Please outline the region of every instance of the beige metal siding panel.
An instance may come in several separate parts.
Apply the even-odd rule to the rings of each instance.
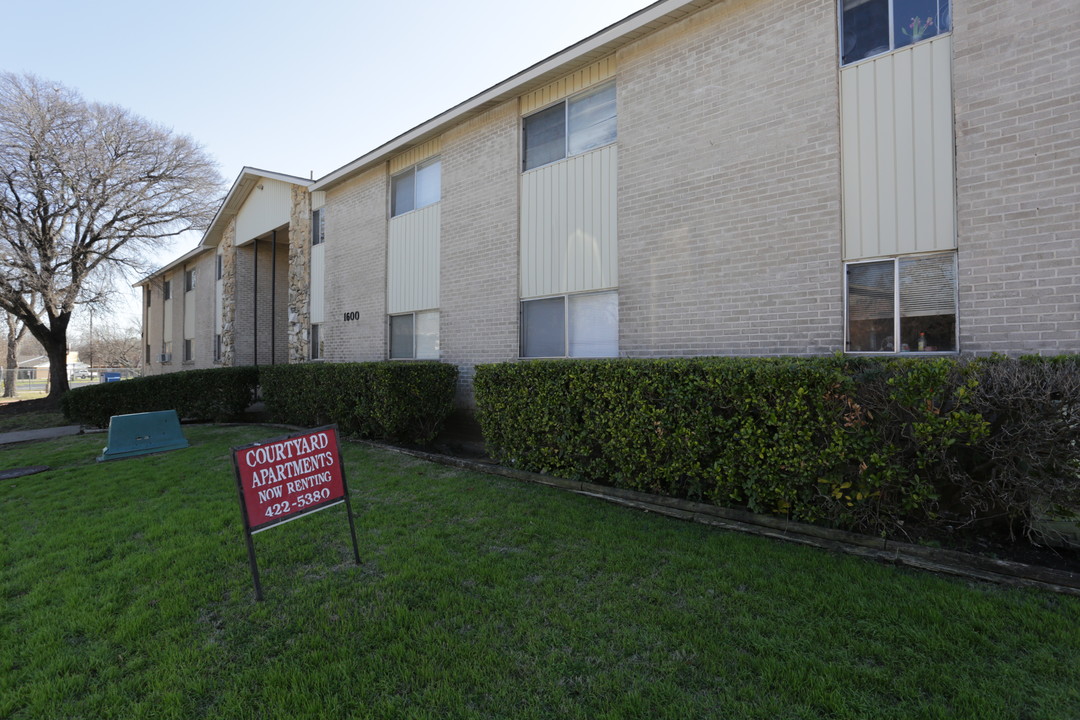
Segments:
[[[955,248],[955,177],[953,155],[951,36],[945,36],[841,70],[841,125],[844,208],[845,258],[854,259]]]
[[[904,239],[916,238],[915,217],[915,155],[911,152],[901,152],[902,148],[915,148],[914,105],[914,93],[912,67],[912,54],[905,52],[897,55],[894,60],[894,113],[896,152],[895,186],[896,190],[896,244],[896,248],[902,248]]]
[[[313,211],[321,208],[325,206],[326,199],[326,195],[325,191],[316,191],[311,193],[310,194],[310,209]]]
[[[860,159],[859,172],[862,189],[862,205],[860,233],[862,252],[872,255],[881,254],[878,239],[878,174],[877,153],[878,149],[877,134],[877,111],[874,63],[858,66],[860,96],[859,137],[859,147]]]
[[[309,312],[310,312],[310,323],[319,324],[326,321],[325,312],[325,289],[326,273],[325,250],[326,244],[322,243],[311,248]]]
[[[844,252],[845,257],[857,257],[862,256],[861,212],[862,208],[858,135],[859,107],[857,102],[858,94],[858,72],[842,72],[840,77],[841,83],[841,135],[844,141],[842,156],[842,181]]]
[[[932,79],[934,111],[933,118],[934,146],[933,150],[936,200],[935,205],[935,220],[934,251],[956,248],[955,209],[954,125],[952,103],[952,37],[947,36],[929,44],[933,54],[933,75]]]
[[[521,246],[521,293],[524,298],[609,288],[617,286],[617,149],[612,145],[524,173],[522,177]]]
[[[262,177],[255,186],[237,214],[236,227],[236,244],[241,245],[289,222],[292,207],[291,184]]]
[[[184,339],[194,339],[196,331],[195,329],[196,323],[196,291],[184,292]]]
[[[602,59],[585,68],[558,80],[544,87],[522,96],[520,100],[520,112],[524,115],[592,86],[603,82],[615,76],[617,67],[615,56],[613,55]]]
[[[442,149],[442,138],[436,138],[427,142],[412,148],[405,152],[391,159],[389,165],[389,172],[393,174],[424,161],[441,153]]]
[[[389,227],[387,310],[390,314],[439,308],[439,268],[441,203],[436,203],[419,210],[391,219]]]
[[[173,342],[173,300],[169,299],[164,301],[163,342]],[[175,293],[175,278],[173,281],[173,293]]]

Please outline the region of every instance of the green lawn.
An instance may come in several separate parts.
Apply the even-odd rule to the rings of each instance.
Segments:
[[[254,536],[267,600],[254,602],[228,448],[281,433],[264,427],[185,427],[192,448],[161,455],[96,464],[105,436],[82,436],[0,449],[0,469],[48,463],[53,471],[0,482],[0,718],[769,718],[1080,718],[1080,598],[970,583],[659,517],[539,486],[453,469],[349,443],[344,449],[363,562],[356,567],[341,505]]]

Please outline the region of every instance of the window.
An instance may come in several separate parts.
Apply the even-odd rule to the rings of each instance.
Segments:
[[[216,280],[221,280],[223,277],[223,255],[219,253],[216,257],[216,269],[215,276]]]
[[[216,363],[220,362],[222,358],[222,338],[221,334],[214,334],[213,361]]]
[[[391,216],[393,217],[437,203],[441,197],[441,160],[437,158],[415,166],[391,178]]]
[[[847,264],[846,270],[847,326],[847,349],[851,352],[955,352],[957,348],[956,298],[957,282],[955,252]]]
[[[163,286],[163,300],[171,300],[171,280],[165,280]]]
[[[148,365],[151,363],[151,345],[146,343],[145,348],[145,364]]]
[[[312,323],[310,336],[311,338],[311,349],[310,356],[312,360],[317,360],[324,357],[323,352],[321,325]]]
[[[166,341],[163,345],[163,353],[161,359],[163,363],[172,361],[172,341]]]
[[[311,243],[313,246],[318,245],[323,243],[325,238],[324,231],[324,224],[323,209],[312,210],[311,225],[311,234],[312,232]]]
[[[618,353],[618,296],[616,292],[605,292],[572,295],[521,301],[521,357],[616,357]]]
[[[390,316],[390,359],[439,359],[439,314],[436,310]]]
[[[909,45],[949,31],[951,27],[950,0],[840,0],[841,20],[841,63],[847,64]]]
[[[189,292],[195,289],[196,271],[193,269],[185,271],[184,276],[184,286],[185,292]]]
[[[612,143],[616,140],[617,121],[615,83],[611,83],[567,99],[524,118],[523,123],[523,171],[529,170]]]
[[[145,289],[146,295],[146,307],[151,307],[152,303],[152,290],[151,286],[147,285]]]
[[[183,342],[183,362],[191,362],[193,359],[193,340],[189,339],[185,339]]]

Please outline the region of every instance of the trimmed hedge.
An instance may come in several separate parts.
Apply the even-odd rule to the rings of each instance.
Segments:
[[[262,367],[262,394],[269,414],[274,421],[307,426],[337,423],[342,432],[367,438],[425,444],[433,439],[452,410],[457,374],[456,366],[435,362],[369,362],[365,363],[315,363]]]
[[[181,419],[222,421],[239,415],[252,404],[259,381],[259,369],[255,367],[233,367],[183,371],[88,386],[71,390],[61,399],[61,410],[69,420],[96,427],[108,427],[110,418],[115,415],[175,409]]]
[[[836,356],[819,358],[719,358],[652,360],[527,361],[477,367],[475,386],[478,414],[490,454],[505,465],[563,477],[709,502],[877,533],[903,534],[906,522],[951,529],[998,524],[1030,532],[1032,507],[1039,500],[1054,507],[1080,504],[1080,374],[1077,359],[877,359]]]

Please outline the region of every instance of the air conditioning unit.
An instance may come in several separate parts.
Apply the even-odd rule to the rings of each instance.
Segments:
[[[172,358],[172,353],[161,353],[158,360],[162,363],[171,362]]]

